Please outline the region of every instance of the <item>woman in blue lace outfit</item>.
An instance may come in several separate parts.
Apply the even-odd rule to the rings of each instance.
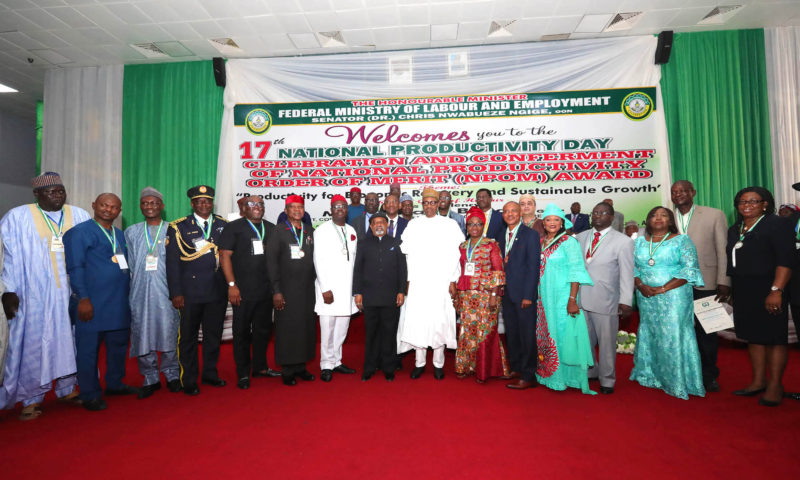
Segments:
[[[678,234],[673,213],[665,207],[655,207],[648,214],[646,224],[646,235],[635,240],[634,271],[638,303],[641,317],[634,356],[634,366],[630,378],[647,387],[658,388],[675,397],[688,399],[688,395],[705,396],[701,365],[693,324],[693,302],[692,287],[704,285],[700,271],[695,247],[688,236]]]

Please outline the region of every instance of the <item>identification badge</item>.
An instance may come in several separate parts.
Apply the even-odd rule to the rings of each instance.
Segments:
[[[196,251],[200,251],[201,249],[205,248],[208,243],[204,238],[193,239],[194,246]]]
[[[55,235],[51,236],[50,245],[50,252],[64,252],[64,246],[62,238],[59,236]]]
[[[796,242],[796,249],[799,250],[800,250],[800,242]]]
[[[474,276],[475,274],[475,263],[473,262],[466,262],[464,266],[464,275],[467,276]]]
[[[253,251],[253,255],[263,255],[264,253],[264,246],[262,241],[260,240],[253,240],[252,243]]]
[[[116,254],[114,258],[116,258],[116,262],[119,266],[121,270],[126,270],[129,268],[125,257],[124,254]]]
[[[291,259],[301,259],[303,255],[300,255],[303,253],[299,246],[297,245],[291,245],[290,247]]]
[[[158,269],[158,257],[154,255],[148,255],[146,256],[145,267],[145,271],[157,271]]]

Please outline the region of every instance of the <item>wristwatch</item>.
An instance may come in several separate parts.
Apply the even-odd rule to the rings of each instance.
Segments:
[[[232,287],[235,286],[235,282],[228,282],[228,286]]]
[[[783,293],[784,291],[783,289],[778,287],[774,285],[769,289],[773,292],[776,291]]]

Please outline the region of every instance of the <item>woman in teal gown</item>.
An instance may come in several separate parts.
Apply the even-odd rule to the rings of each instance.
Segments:
[[[539,383],[553,390],[564,390],[568,387],[579,388],[583,393],[591,394],[597,393],[589,389],[587,371],[593,364],[593,359],[586,320],[577,302],[579,284],[592,285],[592,281],[586,270],[578,241],[564,232],[573,226],[565,217],[563,211],[553,204],[546,207],[542,216],[545,232],[542,242],[542,255],[539,284],[537,334],[538,359],[536,376]]]
[[[705,396],[701,365],[693,323],[693,286],[704,286],[695,248],[688,235],[678,235],[673,213],[665,207],[655,207],[648,214],[646,224],[646,235],[635,240],[634,271],[640,315],[640,322],[634,356],[634,365],[630,378],[647,387],[658,388],[675,397],[688,399],[688,395]]]

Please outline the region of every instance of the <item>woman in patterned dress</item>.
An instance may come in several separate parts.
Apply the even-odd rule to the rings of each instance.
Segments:
[[[545,232],[542,242],[539,291],[537,307],[537,343],[538,357],[536,378],[539,383],[553,390],[564,390],[568,387],[579,388],[584,394],[593,394],[597,393],[589,389],[587,371],[594,364],[586,321],[583,313],[578,306],[578,289],[580,284],[593,285],[592,281],[585,267],[580,245],[576,239],[566,234],[566,230],[572,228],[572,224],[555,204],[548,204],[542,215]]]
[[[461,259],[461,274],[457,286],[459,291],[456,302],[456,307],[460,314],[461,326],[456,353],[455,371],[459,379],[474,374],[478,383],[484,383],[487,378],[508,376],[510,372],[502,343],[499,338],[497,328],[500,287],[504,284],[505,278],[500,250],[496,242],[482,236],[485,222],[485,215],[479,207],[474,207],[467,212],[466,225],[469,239],[460,245]]]

